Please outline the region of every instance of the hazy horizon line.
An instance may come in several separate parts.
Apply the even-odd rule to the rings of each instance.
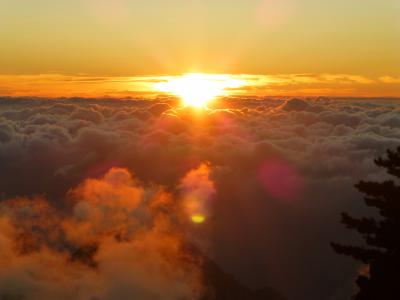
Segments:
[[[0,96],[58,98],[72,98],[76,97],[87,98],[96,98],[103,97],[110,98],[151,97],[170,94],[154,89],[157,83],[163,82],[189,74],[202,74],[212,81],[235,80],[241,81],[240,87],[226,88],[225,90],[229,96],[259,96],[264,97],[268,96],[281,97],[334,97],[379,98],[383,97],[396,98],[400,97],[400,77],[385,75],[375,77],[355,74],[327,73],[260,74],[234,74],[202,73],[190,72],[179,75],[146,75],[124,76],[100,76],[80,74],[74,75],[69,75],[53,73],[27,74],[10,75],[6,74],[0,74]]]

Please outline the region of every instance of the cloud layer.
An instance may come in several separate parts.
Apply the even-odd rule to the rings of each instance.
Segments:
[[[91,292],[95,281],[106,282],[107,291],[97,297],[114,297],[113,291],[124,291],[121,287],[115,288],[109,274],[114,273],[112,261],[116,260],[116,268],[121,267],[121,283],[126,279],[123,267],[118,264],[119,258],[125,257],[128,264],[137,262],[127,256],[151,248],[147,255],[156,255],[168,250],[174,266],[181,266],[182,271],[157,278],[158,289],[173,298],[176,291],[187,297],[188,286],[192,287],[197,279],[181,274],[196,274],[196,264],[183,262],[176,247],[164,249],[162,241],[165,237],[173,244],[181,239],[174,234],[159,234],[158,221],[165,226],[163,217],[149,216],[148,205],[142,206],[144,199],[161,199],[175,203],[179,198],[187,209],[193,209],[191,215],[206,215],[206,222],[193,228],[189,239],[241,281],[254,287],[269,285],[276,287],[294,299],[346,299],[352,291],[352,279],[358,267],[335,255],[329,248],[329,241],[353,239],[339,224],[339,211],[364,212],[352,185],[360,179],[375,179],[384,176],[373,164],[373,158],[400,144],[400,110],[396,100],[368,100],[362,99],[334,100],[326,98],[278,100],[222,99],[211,109],[203,112],[177,107],[175,102],[167,100],[146,101],[90,100],[79,99],[59,101],[3,98],[0,108],[0,189],[6,211],[1,221],[3,250],[12,256],[11,246],[15,229],[13,220],[21,221],[21,214],[39,210],[41,216],[52,216],[51,209],[68,215],[59,229],[63,234],[64,243],[79,250],[95,243],[100,245],[94,263],[105,269],[101,274],[84,272],[85,277],[77,283],[73,281],[85,266],[66,265],[66,278],[59,278],[63,286],[52,287],[45,293],[57,293],[58,288],[68,290],[80,283]],[[1,274],[1,286],[13,280],[10,276],[21,278],[28,267],[41,268],[39,277],[46,276],[47,264],[63,267],[70,251],[54,248],[58,236],[35,237],[34,241],[41,241],[39,252],[28,255],[10,267],[13,271]],[[144,231],[140,239],[132,237],[138,225],[149,220],[153,220],[153,227]],[[131,265],[137,272],[136,280],[145,280],[149,276],[143,266]],[[154,269],[170,267],[161,257],[154,260]],[[28,232],[35,226],[53,222],[51,217],[34,224],[25,224]],[[23,282],[27,289],[38,291],[36,283],[27,278]],[[33,211],[20,212],[21,203],[31,203]],[[169,282],[182,282],[173,276],[185,278],[183,286],[170,286]],[[120,233],[122,242],[111,241],[108,237]],[[27,242],[19,246],[28,250],[36,246]],[[158,194],[161,185],[172,192]],[[143,281],[146,291],[154,288]],[[18,197],[24,200],[6,200]],[[103,199],[115,199],[110,203]],[[42,284],[50,284],[44,278]],[[35,201],[25,199],[35,197]]]
[[[199,299],[203,290],[201,274],[201,259],[189,251],[184,236],[185,222],[180,220],[180,201],[158,186],[145,188],[139,185],[128,170],[119,168],[111,168],[102,178],[85,180],[82,184],[68,193],[66,207],[63,211],[55,209],[43,198],[29,199],[25,198],[3,201],[0,206],[0,263],[2,267],[0,271],[0,297],[6,299],[94,299],[115,300],[136,298],[145,300],[156,299]]]

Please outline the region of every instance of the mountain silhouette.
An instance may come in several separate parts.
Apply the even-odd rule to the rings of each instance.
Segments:
[[[286,300],[288,299],[276,290],[270,287],[266,287],[255,290],[249,288],[242,284],[232,275],[221,269],[216,262],[209,258],[195,246],[191,245],[186,245],[185,250],[191,253],[202,261],[202,282],[204,290],[201,300]]]
[[[231,275],[224,271],[213,261],[204,257],[203,266],[203,283],[206,288],[205,293],[201,299],[204,300],[286,300],[288,299],[274,289],[269,287],[265,287],[257,290],[253,290],[241,284]]]

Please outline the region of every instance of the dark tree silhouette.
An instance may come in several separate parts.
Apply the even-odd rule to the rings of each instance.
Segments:
[[[379,216],[376,218],[366,218],[356,219],[346,213],[342,213],[342,223],[349,229],[358,231],[362,236],[367,246],[351,246],[332,243],[332,246],[337,253],[349,256],[365,264],[367,272],[361,272],[356,281],[359,288],[358,292],[354,297],[355,300],[389,300],[400,299],[400,186],[397,181],[400,177],[400,147],[395,151],[388,150],[386,158],[379,158],[375,160],[375,164],[386,169],[388,174],[394,176],[393,180],[389,180],[382,182],[368,182],[362,181],[355,185],[358,190],[365,195],[364,200],[367,206],[375,208],[379,210]]]

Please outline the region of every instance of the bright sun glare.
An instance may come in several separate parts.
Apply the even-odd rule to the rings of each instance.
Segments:
[[[234,88],[242,86],[242,81],[233,79],[228,75],[215,75],[194,73],[196,74],[186,74],[179,77],[174,77],[164,82],[157,83],[155,87],[158,90],[176,95],[181,98],[185,106],[190,106],[199,108],[206,107],[208,103],[218,97],[226,94],[228,88]]]

